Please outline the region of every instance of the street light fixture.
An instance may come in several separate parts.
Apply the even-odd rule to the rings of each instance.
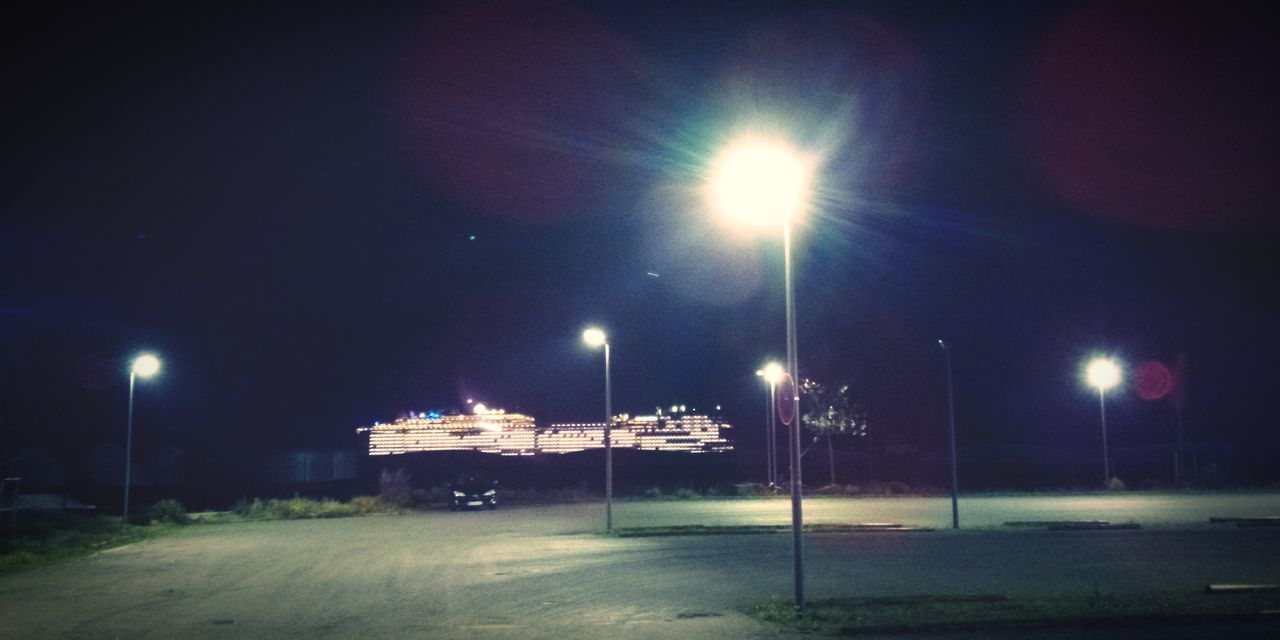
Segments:
[[[604,347],[605,393],[605,424],[604,428],[605,470],[606,517],[606,532],[612,533],[612,475],[611,424],[612,420],[610,366],[610,347],[605,333],[602,329],[592,327],[585,330],[582,335],[584,343],[593,348]]]
[[[1122,375],[1120,366],[1111,358],[1099,357],[1090,361],[1086,369],[1086,380],[1089,385],[1098,389],[1101,422],[1104,478],[1103,490],[1109,487],[1111,475],[1108,448],[1105,402],[1105,394],[1107,390],[1114,387],[1120,383]]]
[[[809,199],[811,163],[787,145],[759,138],[748,138],[731,145],[719,157],[712,168],[709,194],[717,211],[737,223],[755,226],[781,227],[784,247],[784,261],[787,357],[786,370],[796,382],[800,380],[797,365],[793,276],[792,272],[791,233],[794,219],[804,212]],[[781,401],[791,403],[793,424],[791,431],[790,446],[795,606],[797,614],[803,613],[804,603],[803,526],[800,457],[799,392],[796,383],[786,387],[792,396]]]
[[[771,487],[776,486],[777,482],[776,459],[776,393],[777,385],[782,381],[784,374],[783,368],[779,363],[769,362],[755,373],[769,385],[769,395],[767,400],[766,443],[767,468],[766,468],[767,480],[766,484]]]
[[[127,524],[129,517],[129,504],[131,480],[131,460],[133,411],[135,380],[139,377],[146,379],[152,377],[159,371],[161,364],[157,357],[149,353],[144,353],[137,356],[131,364],[130,370],[126,441],[126,451],[122,522]]]
[[[724,151],[713,168],[713,179],[711,186],[717,210],[739,222],[754,226],[788,225],[792,217],[801,212],[807,198],[810,170],[805,161],[795,152],[784,145],[762,139],[750,138],[737,142]]]

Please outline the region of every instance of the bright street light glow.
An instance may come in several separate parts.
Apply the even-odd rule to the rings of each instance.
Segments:
[[[1086,370],[1086,379],[1089,385],[1094,387],[1104,392],[1120,383],[1121,377],[1121,369],[1115,361],[1109,358],[1096,358],[1089,363]]]
[[[730,146],[713,165],[710,187],[710,195],[718,212],[741,223],[760,226],[770,225],[781,226],[799,212],[807,199],[810,169],[797,153],[783,145],[754,139],[749,139]]]
[[[600,347],[606,344],[606,335],[603,330],[596,328],[588,328],[583,333],[583,341],[589,346],[596,348]]]
[[[768,383],[772,385],[777,385],[782,379],[784,375],[784,369],[779,363],[771,362],[766,364],[763,368],[757,371],[757,375],[762,377]]]
[[[154,375],[159,371],[161,364],[158,358],[150,353],[140,355],[133,361],[132,368],[132,372],[138,376],[144,378],[148,378]]]

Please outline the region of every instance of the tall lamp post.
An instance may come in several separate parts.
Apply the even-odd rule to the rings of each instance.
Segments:
[[[1086,379],[1089,385],[1097,388],[1099,396],[1100,419],[1101,423],[1104,481],[1103,486],[1104,490],[1108,488],[1111,476],[1108,446],[1105,404],[1105,394],[1107,390],[1117,385],[1121,380],[1121,370],[1119,365],[1113,360],[1109,358],[1096,358],[1088,363],[1086,370]]]
[[[612,467],[611,432],[612,413],[611,404],[610,356],[610,347],[605,332],[598,328],[587,328],[582,335],[585,343],[593,348],[603,347],[604,353],[605,388],[605,424],[604,429],[605,471],[606,517],[606,532],[612,533],[612,482],[613,478]]]
[[[762,377],[767,383],[769,387],[769,395],[767,400],[766,443],[767,467],[766,468],[767,480],[766,484],[771,487],[776,485],[777,481],[776,462],[776,408],[777,399],[776,395],[777,385],[781,381],[784,374],[782,366],[775,362],[769,362],[756,372],[756,375]]]
[[[943,339],[938,339],[938,343],[944,354],[947,374],[947,390],[950,462],[952,521],[953,529],[959,529],[958,502],[958,484],[954,397],[951,355],[948,345]]]
[[[756,226],[781,228],[784,247],[784,264],[787,356],[786,370],[794,382],[801,379],[798,373],[791,240],[794,217],[803,211],[808,199],[811,164],[785,145],[761,139],[746,139],[732,145],[723,152],[713,167],[709,193],[718,211],[740,223]],[[793,421],[790,444],[792,521],[793,527],[794,588],[795,608],[798,615],[804,611],[803,525],[800,464],[799,393],[797,383],[787,387],[792,397],[780,399],[791,406],[790,414]]]
[[[147,352],[136,357],[131,364],[130,369],[127,422],[125,471],[122,519],[122,523],[127,523],[129,518],[130,489],[131,485],[131,458],[134,393],[136,377],[149,378],[156,374],[160,368],[160,360],[155,356]]]

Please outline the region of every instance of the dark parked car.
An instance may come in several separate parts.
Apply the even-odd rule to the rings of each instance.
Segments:
[[[497,490],[497,482],[478,479],[473,477],[466,477],[458,480],[451,484],[451,493],[450,510],[455,511],[475,507],[486,507],[490,509],[496,509],[498,505]]]

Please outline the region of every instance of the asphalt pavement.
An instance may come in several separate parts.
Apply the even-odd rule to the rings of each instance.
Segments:
[[[556,638],[775,638],[789,635],[742,615],[743,605],[791,596],[791,538],[780,534],[634,538],[602,537],[603,504],[507,506],[495,511],[431,511],[401,516],[191,526],[177,533],[76,560],[0,578],[0,617],[4,638]],[[1258,517],[1280,513],[1280,494],[1243,494],[1227,496],[1040,496],[976,499],[962,503],[962,531],[950,531],[949,501],[930,499],[814,499],[805,503],[809,523],[893,522],[935,529],[926,532],[813,534],[807,537],[808,598],[940,594],[1014,594],[1113,593],[1148,590],[1201,590],[1210,582],[1280,582],[1280,529],[1208,524],[1210,516]],[[619,502],[615,507],[615,526],[774,524],[790,522],[786,499]],[[1057,630],[960,634],[967,638],[1192,637],[1184,627],[1114,630]],[[1002,526],[1006,520],[1136,520],[1141,530],[1057,531]],[[1196,637],[1275,637],[1275,625],[1198,628]]]

